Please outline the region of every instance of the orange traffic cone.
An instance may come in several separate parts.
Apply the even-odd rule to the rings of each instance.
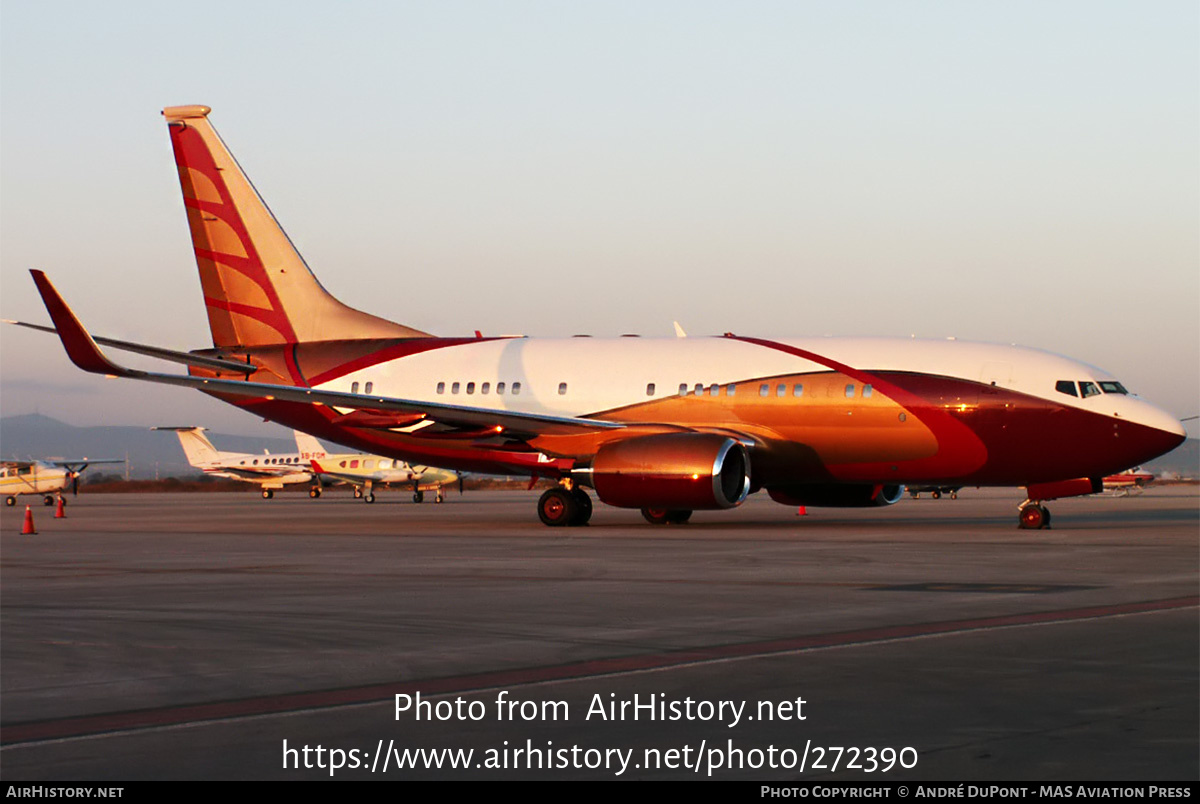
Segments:
[[[802,505],[798,507],[797,516],[806,516],[807,514],[806,507]]]
[[[65,501],[61,495],[57,497],[57,501],[55,514],[55,518],[65,518]]]
[[[25,511],[24,521],[22,531],[22,535],[36,535],[37,533],[34,526],[32,514],[31,506],[27,505]]]

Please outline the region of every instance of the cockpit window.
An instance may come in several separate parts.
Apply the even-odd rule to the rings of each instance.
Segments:
[[[1094,383],[1087,381],[1080,381],[1079,384],[1082,397],[1086,398],[1094,395],[1098,395],[1101,393]]]
[[[1072,396],[1078,396],[1075,384],[1073,381],[1065,380],[1056,381],[1056,391]]]
[[[1128,395],[1129,393],[1125,387],[1120,382],[1112,381],[1101,381],[1099,384],[1102,391],[1107,394],[1119,394]]]

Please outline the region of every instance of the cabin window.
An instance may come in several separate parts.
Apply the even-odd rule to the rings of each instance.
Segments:
[[[565,382],[561,382],[558,387],[558,395],[566,395],[568,387],[568,384]]]
[[[373,382],[366,382],[364,389],[364,393],[371,394],[373,390]]]
[[[388,459],[381,459],[379,462],[379,469],[383,470],[392,468],[392,460]]]
[[[475,382],[468,382],[466,385],[466,393],[470,395],[474,394],[475,390]]]
[[[258,459],[254,459],[252,462],[252,465],[258,465]]]
[[[460,391],[460,382],[453,382],[451,388],[451,394],[458,394]]]
[[[359,381],[354,381],[351,385],[351,394],[357,394],[359,390]]]
[[[646,387],[646,396],[653,396],[655,393],[656,387],[655,383],[648,383]]]
[[[1100,394],[1099,390],[1094,383],[1086,381],[1079,381],[1080,389],[1082,397],[1086,398],[1091,396]]]
[[[359,461],[358,459],[354,459],[350,461],[350,468],[354,469],[359,467]]]
[[[1120,382],[1112,381],[1101,381],[1099,384],[1102,391],[1107,394],[1119,394],[1128,395],[1129,393]]]
[[[1075,384],[1073,381],[1060,380],[1056,382],[1056,391],[1072,396],[1078,396]]]
[[[873,393],[873,386],[870,384],[865,384],[863,388],[862,394],[863,398],[870,398]]]
[[[803,384],[794,384],[793,387],[793,395],[795,398],[799,398],[803,396]]]
[[[786,384],[778,384],[776,388],[776,397],[782,397],[786,396],[787,387]]]
[[[338,465],[342,468],[347,468],[347,462],[346,460],[342,460]]]
[[[845,386],[845,398],[853,398],[855,395],[855,385],[851,383]]]
[[[437,383],[436,389],[436,393],[440,395],[445,393],[445,385],[446,385],[444,381]]]
[[[496,385],[496,393],[499,395],[503,395],[505,391],[505,382],[498,382]]]
[[[734,396],[736,391],[736,384],[728,384],[726,387],[726,396]]]
[[[688,395],[688,387],[686,383],[681,383],[679,386],[678,392],[681,397]]]
[[[483,382],[480,389],[481,394],[485,395],[489,394],[490,388],[490,382]]]
[[[719,395],[720,387],[716,384],[712,384],[709,388],[709,395],[715,397]]]
[[[375,465],[375,459],[369,459],[364,461],[363,466],[366,469],[373,469]]]
[[[767,397],[769,394],[769,384],[764,383],[760,385],[759,393],[761,397]]]
[[[514,395],[519,395],[521,391],[521,382],[514,382],[511,387],[511,393]]]

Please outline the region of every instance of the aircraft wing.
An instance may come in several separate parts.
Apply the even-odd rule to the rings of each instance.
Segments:
[[[222,465],[215,468],[215,473],[248,480],[261,480],[295,474],[309,471],[301,464],[272,466],[272,465],[255,467],[251,466],[244,466]]]
[[[193,388],[209,392],[382,412],[415,414],[421,417],[418,421],[428,420],[453,427],[478,429],[481,435],[506,435],[517,438],[551,434],[575,434],[598,430],[623,429],[625,424],[593,419],[555,416],[454,405],[440,403],[245,381],[156,373],[124,367],[111,361],[101,350],[42,271],[30,270],[68,356],[76,366],[88,372]]]

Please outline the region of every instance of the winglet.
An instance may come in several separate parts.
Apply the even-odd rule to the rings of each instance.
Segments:
[[[31,274],[68,355],[74,364],[85,371],[112,376],[131,376],[129,371],[113,363],[106,358],[70,308],[43,272],[39,270],[31,269]]]

